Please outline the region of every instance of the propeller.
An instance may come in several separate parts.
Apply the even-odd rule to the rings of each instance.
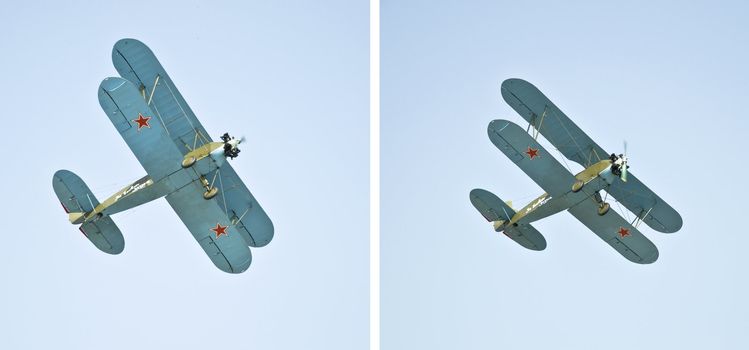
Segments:
[[[625,139],[623,143],[624,149],[624,153],[622,167],[621,179],[623,182],[627,182],[627,169],[628,165],[627,164],[628,160],[627,155],[627,143]]]
[[[232,159],[238,156],[240,151],[238,147],[239,144],[245,141],[245,137],[243,136],[239,139],[233,138],[227,133],[226,133],[220,137],[224,143],[224,155]]]

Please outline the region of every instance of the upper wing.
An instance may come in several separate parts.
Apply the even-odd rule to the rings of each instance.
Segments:
[[[493,120],[488,127],[488,135],[493,144],[504,153],[533,180],[549,194],[553,197],[569,192],[575,180],[574,176],[549,153],[519,126],[506,120]]]
[[[204,190],[197,181],[167,195],[166,199],[174,210],[215,265],[223,271],[231,273],[241,273],[249,267],[252,259],[250,251],[237,226],[233,225],[231,219],[224,213],[216,199],[208,200],[203,199],[202,194]]]
[[[567,210],[592,231],[626,258],[636,263],[645,264],[651,263],[657,260],[658,256],[658,250],[654,244],[634,227],[631,225],[614,210],[610,210],[603,216],[598,215],[597,210],[597,204],[592,200],[586,200]]]
[[[100,105],[146,171],[156,182],[169,175],[181,169],[182,154],[168,136],[167,131],[139,94],[137,89],[130,81],[120,78],[106,78],[100,85],[98,96]]]
[[[533,85],[521,79],[508,79],[503,82],[501,89],[502,95],[506,102],[526,120],[536,126],[542,135],[558,149],[563,155],[585,167],[604,159],[608,158],[608,154],[589,137],[558,108],[540,91]]]
[[[540,133],[556,147],[563,155],[585,167],[608,157],[607,153],[588,136],[540,91],[530,83],[520,79],[507,79],[502,84],[502,95],[506,102],[526,120],[537,127]],[[669,205],[651,190],[643,184],[630,171],[626,184],[618,180],[606,190],[628,209],[639,217],[650,227],[660,232],[669,233],[678,231],[682,225],[682,220],[679,214]]]
[[[134,39],[122,39],[115,44],[112,53],[113,64],[120,75],[137,85],[142,98],[154,111],[156,115],[162,122],[168,135],[173,141],[182,155],[186,154],[189,150],[212,140],[151,50],[143,43]],[[241,219],[237,227],[247,240],[249,246],[265,246],[273,237],[273,226],[267,215],[228,162],[221,166],[218,179],[223,182],[218,184],[222,190],[217,198],[226,214],[233,220]],[[205,177],[212,179],[216,169]]]
[[[209,135],[200,123],[151,50],[143,43],[134,39],[122,39],[115,44],[112,53],[113,64],[120,75],[134,83],[139,89],[141,96],[154,111],[164,124],[169,136],[174,142],[183,155],[193,148],[212,141]]]
[[[610,186],[606,190],[628,209],[644,221],[650,227],[657,231],[665,233],[672,233],[678,231],[682,226],[683,222],[680,214],[667,203],[643,184],[630,172],[627,176],[627,182],[616,181]]]
[[[237,230],[243,235],[249,246],[254,247],[262,247],[269,243],[272,239],[274,235],[274,228],[272,222],[263,209],[230,165],[226,161],[220,168],[205,176],[208,178],[213,178],[214,172],[219,171],[217,183],[221,190],[216,197],[215,200],[228,216],[236,225]]]

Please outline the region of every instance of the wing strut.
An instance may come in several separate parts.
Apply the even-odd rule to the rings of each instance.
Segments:
[[[169,84],[165,84],[171,95],[174,100],[179,107],[183,115],[190,125],[191,128],[197,133],[198,133],[198,131],[193,124],[191,120],[187,116],[187,114],[184,109],[182,105],[176,97]]]
[[[232,225],[236,225],[237,223],[241,222],[242,218],[248,213],[251,207],[248,207],[240,217],[235,220],[233,220]]]
[[[588,157],[588,164],[586,167],[591,165],[593,163],[592,159],[594,155],[597,159],[597,161],[603,160],[602,159],[598,154],[594,147],[591,147],[591,150]]]
[[[153,98],[154,93],[159,82],[160,76],[161,75],[157,74],[152,90],[148,99],[147,104],[148,105],[150,106]]]
[[[224,191],[224,187],[223,183],[222,178],[221,176],[218,176],[221,189],[222,199],[224,206],[224,212],[227,213],[228,213],[228,207],[226,203],[226,196]],[[216,175],[218,175],[220,171],[220,168],[217,168],[216,171]]]
[[[639,224],[643,222],[644,218],[648,216],[651,211],[652,211],[653,207],[651,207],[641,216],[639,215],[635,218],[631,224],[633,226],[636,228],[640,225]]]
[[[146,103],[147,106],[151,107],[152,99],[160,78],[160,75],[157,75],[155,79],[154,85],[149,95],[148,99],[146,99],[147,87],[142,83],[140,84],[139,89],[141,95]],[[170,136],[170,131],[166,126],[158,108],[154,103],[153,107],[156,115],[164,128],[167,135]]]
[[[531,134],[532,138],[536,141],[539,134],[540,128],[548,111],[548,106],[545,106],[544,111],[538,123],[538,125],[535,125],[535,119],[536,115],[534,115],[534,116],[529,123],[528,127],[526,131],[527,133]],[[531,127],[532,125],[533,127],[533,132],[530,131]]]

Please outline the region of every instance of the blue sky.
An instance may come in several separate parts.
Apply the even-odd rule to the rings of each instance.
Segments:
[[[53,4],[45,2],[19,2],[5,6],[0,16],[0,68],[4,131],[6,201],[2,211],[5,249],[0,257],[0,334],[4,348],[48,349],[221,348],[241,346],[256,349],[358,349],[368,347],[368,229],[368,68],[368,3],[364,1],[278,1],[237,5],[229,3],[132,1],[125,3]],[[101,79],[117,74],[111,63],[111,48],[118,38],[135,37],[150,46],[213,138],[227,132],[248,137],[241,156],[231,163],[274,221],[277,236],[267,247],[253,250],[253,265],[242,275],[229,275],[216,269],[163,199],[113,217],[125,236],[126,249],[119,257],[102,254],[69,223],[53,192],[50,181],[56,169],[70,169],[82,177],[101,200],[145,173],[98,105],[96,91]]]
[[[637,2],[603,4],[599,2],[382,1],[382,140],[382,349],[663,349],[746,348],[749,307],[745,268],[749,263],[744,225],[747,120],[745,105],[749,80],[745,4],[730,2]],[[490,143],[485,130],[490,120],[503,118],[523,125],[519,116],[500,98],[500,82],[512,77],[526,79],[537,86],[601,146],[611,152],[621,152],[624,138],[628,143],[631,172],[679,211],[685,221],[682,230],[668,236],[641,225],[641,231],[659,247],[660,257],[655,264],[642,266],[628,262],[570,215],[564,212],[533,225],[547,237],[548,247],[544,252],[529,252],[497,232],[472,208],[467,195],[472,188],[481,187],[521,206],[543,191]]]

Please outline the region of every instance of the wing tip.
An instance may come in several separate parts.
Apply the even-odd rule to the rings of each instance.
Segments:
[[[99,89],[101,91],[111,92],[115,90],[128,82],[126,79],[119,77],[107,77],[100,82]]]
[[[679,213],[674,211],[676,218],[672,224],[673,225],[666,226],[661,224],[661,227],[656,227],[659,225],[652,224],[652,221],[648,220],[646,221],[647,225],[656,231],[662,233],[669,234],[677,232],[681,229],[683,225],[683,220]]]
[[[223,252],[213,256],[209,255],[209,257],[216,267],[221,271],[232,274],[239,274],[245,272],[250,266],[252,262],[252,254],[250,248],[245,246],[240,252],[236,251],[228,256]]]
[[[131,38],[123,38],[121,39],[120,39],[114,44],[113,49],[113,54],[114,54],[118,51],[124,50],[127,46],[133,45],[138,46],[146,46],[144,43],[137,39]]]
[[[542,251],[546,249],[547,247],[547,243],[544,237],[541,237],[542,241],[538,244],[534,244],[533,247],[526,247],[529,249],[535,251]]]
[[[124,251],[124,244],[117,246],[113,246],[109,249],[108,250],[102,249],[101,250],[106,253],[112,255],[118,255]]]
[[[654,246],[653,247],[653,252],[649,255],[645,257],[640,257],[640,260],[636,260],[630,259],[632,261],[638,264],[644,265],[648,265],[653,263],[657,261],[659,257],[659,253],[658,249]]]
[[[518,87],[519,86],[523,85],[535,87],[534,85],[527,81],[523,79],[519,78],[508,78],[501,83],[501,89],[503,92],[511,90]]]
[[[496,119],[488,123],[487,129],[487,133],[490,139],[494,140],[492,139],[499,133],[509,127],[516,127],[522,130],[519,126],[515,124],[510,121],[502,119]]]
[[[471,199],[475,197],[479,197],[481,194],[492,193],[482,188],[474,188],[476,189],[472,189],[469,193],[469,199]]]
[[[663,233],[674,233],[678,231],[682,228],[683,224],[683,220],[681,216],[678,212],[675,212],[677,218],[676,223],[672,228],[666,229],[668,230]]]
[[[264,239],[255,241],[254,243],[249,245],[250,247],[257,248],[263,247],[267,245],[273,240],[274,236],[274,228],[272,222],[269,222],[270,228],[267,232],[260,235],[260,236]],[[254,240],[254,237],[251,233],[250,235]]]
[[[244,272],[250,267],[252,260],[252,255],[248,253],[247,259],[239,263],[235,264],[229,264],[229,267],[230,271],[224,270],[226,272],[234,274],[239,274]]]

